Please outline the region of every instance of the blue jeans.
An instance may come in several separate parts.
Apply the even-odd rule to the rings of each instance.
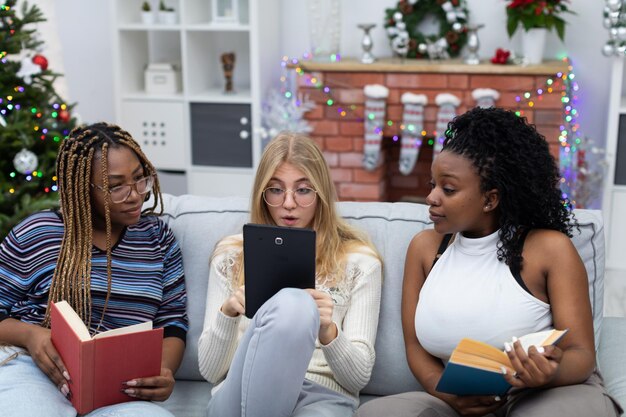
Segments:
[[[355,408],[354,400],[304,378],[315,347],[315,343],[319,330],[319,313],[313,298],[303,290],[288,288],[280,291],[260,308],[252,319],[249,327],[240,341],[226,378],[209,402],[208,415],[212,417],[310,417],[351,417]]]
[[[16,352],[22,352],[15,358],[0,367],[0,416],[7,417],[77,417],[77,412],[56,386],[37,366],[29,355],[22,349],[14,347],[0,348],[0,363]],[[156,404],[146,401],[134,401],[100,408],[84,415],[90,417],[174,417],[171,413]]]

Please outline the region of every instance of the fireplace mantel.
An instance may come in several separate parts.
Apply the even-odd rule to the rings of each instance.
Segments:
[[[562,95],[565,88],[559,77],[566,76],[570,70],[568,62],[555,60],[536,65],[499,65],[486,62],[476,65],[468,65],[459,60],[430,61],[422,60],[379,59],[372,64],[364,64],[355,59],[345,58],[336,62],[301,61],[287,65],[298,73],[298,90],[319,104],[304,116],[313,128],[311,135],[324,151],[341,200],[372,201],[396,201],[426,197],[429,188],[432,147],[424,141],[414,170],[408,175],[402,175],[398,168],[403,107],[400,99],[404,92],[424,94],[429,98],[424,110],[424,129],[430,138],[436,127],[437,109],[434,98],[440,93],[455,94],[461,101],[456,114],[463,113],[476,105],[471,92],[477,88],[492,88],[501,93],[496,105],[503,108],[519,111],[547,138],[552,154],[558,159],[560,145],[559,138],[563,123],[563,110]],[[369,84],[380,84],[389,88],[383,137],[382,165],[374,171],[366,171],[362,166],[364,123],[364,101],[363,87]],[[525,96],[530,96],[531,106]]]
[[[465,64],[461,59],[453,59],[440,61],[436,60],[410,59],[402,60],[398,58],[381,58],[371,64],[365,64],[354,58],[345,58],[336,62],[301,61],[296,64],[291,64],[290,68],[299,67],[306,71],[317,72],[373,72],[386,73],[390,72],[403,73],[427,73],[472,74],[513,75],[550,75],[568,71],[568,63],[561,60],[553,60],[534,65],[500,65],[484,61],[476,65]]]

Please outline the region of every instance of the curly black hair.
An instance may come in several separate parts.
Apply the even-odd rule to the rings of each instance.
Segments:
[[[569,201],[563,198],[559,185],[560,177],[558,168],[545,139],[527,120],[511,111],[498,108],[481,108],[477,107],[457,117],[449,123],[442,151],[451,152],[468,158],[477,169],[480,179],[482,191],[497,189],[499,194],[499,234],[498,259],[513,268],[520,270],[522,265],[522,249],[524,236],[531,229],[550,229],[560,231],[570,237],[576,224]]]

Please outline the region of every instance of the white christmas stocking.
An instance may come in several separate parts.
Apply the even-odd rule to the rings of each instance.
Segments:
[[[371,171],[377,168],[381,162],[381,145],[383,134],[383,127],[386,108],[386,98],[388,97],[389,91],[386,87],[376,84],[364,86],[364,93],[366,97],[365,105],[364,122],[365,136],[364,153],[362,165],[366,170]]]
[[[448,124],[456,115],[456,109],[460,103],[460,99],[454,95],[447,93],[441,93],[436,96],[435,101],[439,107],[437,116],[436,129],[436,136],[433,151],[433,158],[441,152],[445,138],[445,134]]]
[[[424,107],[427,103],[427,99],[426,95],[409,93],[402,94],[401,100],[403,104],[403,118],[402,122],[403,126],[401,144],[399,167],[400,172],[404,175],[409,175],[413,169],[417,160],[422,142],[422,136],[424,116]]]
[[[476,107],[487,108],[495,106],[495,102],[499,99],[500,95],[498,91],[493,89],[487,88],[477,88],[472,91],[472,96],[476,103]]]

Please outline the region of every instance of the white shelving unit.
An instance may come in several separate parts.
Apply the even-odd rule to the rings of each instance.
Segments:
[[[278,85],[281,61],[279,27],[275,23],[280,13],[280,0],[236,0],[239,18],[233,23],[218,22],[212,15],[212,2],[221,0],[163,0],[177,12],[177,22],[173,24],[143,24],[141,17],[142,0],[113,0],[112,4],[114,21],[113,36],[117,122],[131,133],[160,172],[163,190],[173,194],[189,193],[214,196],[249,195],[255,170],[261,154],[261,103],[270,88]],[[150,63],[173,63],[180,72],[180,88],[175,94],[155,94],[146,92],[144,73]],[[227,52],[235,52],[236,58],[233,75],[234,93],[224,94],[225,81],[220,56]],[[148,0],[156,16],[159,0]]]
[[[626,218],[624,214],[626,210],[626,101],[624,63],[623,58],[613,57],[611,64],[611,86],[610,90],[606,148],[607,168],[603,196],[602,208],[605,227],[606,245],[606,282],[608,306],[622,302],[626,293]],[[614,315],[610,309],[605,308],[605,314]]]

